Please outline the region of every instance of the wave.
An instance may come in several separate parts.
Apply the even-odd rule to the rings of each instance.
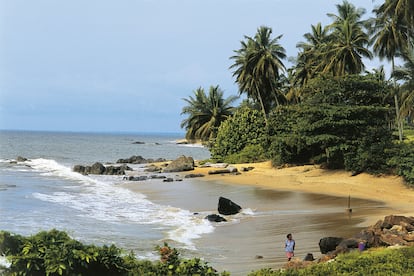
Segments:
[[[54,187],[55,192],[46,193],[36,192],[32,194],[34,198],[43,201],[61,205],[76,210],[79,216],[86,217],[101,221],[117,223],[140,224],[148,224],[155,225],[165,231],[166,238],[179,242],[189,249],[195,249],[193,240],[199,238],[204,234],[214,232],[214,226],[208,221],[202,218],[196,216],[190,211],[170,206],[156,204],[147,199],[145,195],[127,189],[116,185],[116,181],[120,181],[121,177],[117,176],[86,176],[72,171],[71,168],[58,163],[54,160],[40,158],[26,161],[24,163],[44,176],[62,178],[71,180],[74,184],[70,186]]]

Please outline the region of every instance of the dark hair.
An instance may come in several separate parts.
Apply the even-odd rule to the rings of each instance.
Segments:
[[[291,233],[287,234],[286,238],[287,237],[288,238],[292,236],[292,234]]]

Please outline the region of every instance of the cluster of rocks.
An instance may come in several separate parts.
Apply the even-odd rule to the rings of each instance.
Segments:
[[[345,253],[357,249],[362,250],[366,248],[381,247],[400,245],[414,245],[414,217],[410,217],[391,215],[379,221],[375,224],[359,232],[353,237],[345,239],[340,237],[325,237],[320,240],[319,245],[321,253],[333,257],[340,253]]]
[[[218,210],[219,214],[224,215],[234,215],[240,212],[242,208],[240,206],[229,199],[223,197],[219,197],[218,208]],[[205,217],[205,219],[206,219],[213,222],[223,222],[227,221],[225,218],[217,214],[211,214]]]
[[[128,163],[129,164],[144,164],[158,162],[165,162],[166,160],[162,158],[154,159],[146,159],[141,156],[138,155],[138,156],[135,155],[125,159],[119,159],[115,162],[124,164]]]
[[[78,165],[73,166],[73,171],[76,172],[86,175],[88,174],[107,175],[125,175],[125,171],[129,171],[132,170],[131,168],[126,165],[116,166],[104,166],[101,162],[97,162],[90,166]]]

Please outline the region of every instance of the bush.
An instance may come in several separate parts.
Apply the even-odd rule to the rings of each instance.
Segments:
[[[414,142],[407,143],[402,143],[397,145],[392,152],[392,158],[388,161],[388,165],[395,169],[397,174],[403,177],[406,182],[410,185],[414,185]]]
[[[44,231],[30,237],[24,237],[6,232],[0,232],[0,254],[5,254],[11,263],[10,268],[4,268],[2,272],[6,275],[155,275],[204,275],[209,276],[216,275],[229,275],[225,272],[220,274],[213,268],[199,259],[193,259],[189,260],[181,259],[177,250],[171,248],[166,244],[162,247],[157,248],[162,259],[158,262],[142,261],[137,260],[132,253],[128,254],[123,253],[122,250],[113,245],[99,247],[92,245],[84,245],[78,241],[72,239],[64,232],[56,230],[52,230],[48,232]]]
[[[224,162],[235,164],[240,163],[244,163],[259,162],[264,161],[267,159],[265,155],[265,151],[261,145],[247,145],[246,147],[242,149],[239,153],[235,153],[228,156],[224,158]]]
[[[266,143],[267,138],[265,121],[261,112],[247,107],[242,107],[236,111],[234,115],[225,121],[220,125],[216,139],[210,149],[212,156],[212,158],[218,161],[224,161],[229,156],[240,153],[246,146],[255,146],[259,145],[263,147]],[[244,153],[248,153],[251,149],[247,148]],[[250,154],[245,154],[245,158]],[[234,156],[230,158],[238,159]],[[255,156],[255,158],[260,158],[259,156]]]

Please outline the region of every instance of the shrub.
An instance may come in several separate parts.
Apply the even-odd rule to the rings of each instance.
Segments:
[[[236,111],[234,115],[222,123],[219,128],[217,136],[210,149],[213,159],[220,161],[224,161],[229,156],[240,153],[246,146],[264,145],[267,139],[266,126],[263,116],[259,111],[246,107],[242,107]],[[246,153],[251,150],[246,149]]]
[[[403,177],[406,182],[410,185],[414,185],[414,142],[410,142],[408,143],[402,143],[397,145],[392,152],[392,158],[388,161],[388,165],[389,165],[395,169],[397,174]]]

